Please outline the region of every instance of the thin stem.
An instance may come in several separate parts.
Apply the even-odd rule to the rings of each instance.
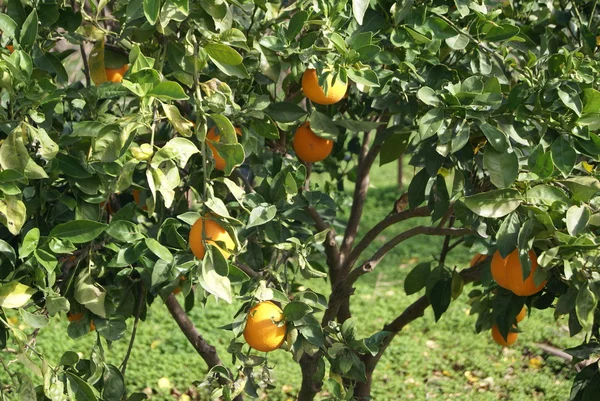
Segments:
[[[89,65],[83,41],[80,45],[80,50],[84,66],[84,71],[86,82],[86,87],[90,87],[91,85],[91,79]]]
[[[18,387],[19,384],[15,373],[11,372],[8,366],[3,359],[3,358],[0,357],[0,362],[2,365],[4,369],[11,379],[12,380],[15,387]]]
[[[138,326],[145,294],[143,283],[140,282],[139,294],[133,329],[129,345],[124,359],[121,365],[121,372],[124,377],[125,375],[128,361],[130,357],[132,351],[136,336],[137,328]]]
[[[447,235],[444,240],[444,241],[440,255],[439,264],[440,266],[444,266],[445,260],[450,248],[449,248],[451,236]],[[450,219],[448,226],[450,228],[453,226],[455,219],[453,215]]]
[[[593,5],[589,20],[588,25],[588,27],[591,27],[593,22],[593,17],[597,6],[598,0],[595,0]]]

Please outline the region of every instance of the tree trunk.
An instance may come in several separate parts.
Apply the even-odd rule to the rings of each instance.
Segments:
[[[322,389],[322,382],[317,382],[314,380],[314,376],[317,370],[317,360],[316,356],[312,356],[305,354],[300,358],[300,363],[302,375],[302,381],[300,391],[298,397],[298,401],[313,401],[316,395]]]

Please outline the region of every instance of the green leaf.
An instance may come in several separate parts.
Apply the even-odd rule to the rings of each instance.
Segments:
[[[584,330],[588,332],[592,329],[594,318],[594,311],[597,305],[597,299],[593,292],[589,289],[587,285],[583,285],[580,289],[577,296],[576,301],[575,307],[578,320]]]
[[[348,78],[356,83],[364,85],[368,87],[379,87],[380,85],[379,80],[375,72],[369,69],[364,69],[352,68],[346,70]]]
[[[554,164],[561,172],[566,179],[569,175],[575,165],[577,158],[577,153],[571,145],[571,143],[561,136],[552,143],[551,147],[552,157]]]
[[[424,115],[423,115],[419,121],[419,130],[420,140],[422,141],[435,135],[436,135],[442,126],[444,118],[444,109],[436,107],[430,110]]]
[[[565,106],[574,111],[577,115],[577,116],[581,117],[582,113],[583,105],[580,97],[578,93],[573,89],[565,85],[565,91],[558,87],[558,93],[559,97]]]
[[[422,86],[417,93],[417,98],[427,105],[434,107],[440,106],[441,100],[433,89],[427,86]]]
[[[250,124],[250,132],[256,135],[264,137],[268,139],[279,139],[280,135],[278,129],[276,125],[271,118],[265,116],[265,118],[261,120],[253,119]]]
[[[5,199],[0,201],[0,222],[7,227],[11,234],[18,235],[26,220],[27,216],[27,212],[25,204],[21,200],[14,196],[5,195]]]
[[[514,25],[506,24],[500,24],[502,25],[497,25],[491,28],[485,35],[484,40],[489,41],[504,41],[510,39],[520,33],[520,29]]]
[[[588,208],[584,205],[580,206],[573,206],[568,209],[566,215],[566,223],[568,232],[572,236],[577,236],[583,233],[586,228],[590,218],[590,212]]]
[[[107,365],[104,371],[103,378],[103,383],[102,396],[104,401],[120,401],[125,394],[125,385],[123,376],[117,367],[111,365]]]
[[[319,112],[315,109],[311,114],[309,119],[310,121],[310,128],[316,135],[325,139],[329,139],[336,140],[339,133],[337,128],[335,124],[329,117],[324,114]]]
[[[20,36],[19,43],[22,47],[26,49],[30,49],[33,45],[35,41],[37,35],[38,29],[38,17],[36,9],[34,8],[29,15],[23,24],[20,31]]]
[[[11,17],[6,14],[0,12],[0,31],[2,31],[2,37],[3,41],[8,41],[13,38],[14,38],[17,31],[17,24]]]
[[[0,147],[0,164],[3,169],[13,169],[31,179],[36,179],[47,178],[48,176],[42,167],[36,164],[30,156],[24,143],[22,134],[25,127],[24,125],[20,125],[9,134]]]
[[[87,382],[83,380],[78,376],[73,373],[66,371],[67,385],[69,393],[73,395],[75,400],[80,401],[98,401],[98,399],[94,393],[91,386]]]
[[[55,256],[49,252],[43,249],[36,249],[34,252],[34,256],[38,263],[44,267],[48,273],[52,273],[55,269],[58,264],[58,262]]]
[[[536,205],[540,205],[551,206],[555,202],[568,203],[569,200],[565,193],[560,188],[546,184],[541,184],[529,189],[525,194],[525,198],[527,202]]]
[[[146,18],[151,25],[155,25],[159,17],[160,5],[160,0],[143,0],[143,6],[144,14]]]
[[[270,221],[275,217],[277,212],[277,208],[273,205],[266,206],[260,206],[253,208],[247,222],[246,229],[247,229],[265,224]]]
[[[586,202],[590,201],[593,197],[600,193],[600,181],[594,177],[578,176],[579,177],[574,177],[567,180],[559,181],[562,184],[566,186],[573,195],[574,199],[582,202]]]
[[[514,211],[523,201],[523,200],[519,192],[513,189],[499,189],[466,197],[463,199],[464,203],[471,211],[480,216],[488,218],[500,218]]]
[[[520,224],[518,213],[512,213],[504,219],[496,236],[498,250],[501,256],[505,258],[513,251],[516,249],[518,239]]]
[[[222,64],[234,66],[241,64],[243,61],[243,57],[234,49],[229,46],[224,44],[211,42],[205,45],[204,49],[212,59]]]
[[[22,284],[17,281],[13,281],[11,282],[0,286],[0,307],[13,309],[20,308],[25,305],[36,292],[36,290],[26,285]]]
[[[303,27],[309,16],[307,11],[302,10],[295,13],[290,20],[286,32],[286,37],[288,41],[292,42],[301,31]]]
[[[431,177],[429,175],[426,170],[427,169],[423,169],[414,176],[409,185],[408,190],[409,205],[410,209],[414,209],[420,205],[425,201],[425,191]]]
[[[479,124],[479,127],[486,137],[491,146],[499,153],[503,153],[507,151],[509,145],[508,140],[506,134],[495,127],[486,122]]]
[[[36,329],[40,329],[45,327],[49,324],[49,318],[42,314],[33,314],[23,309],[20,309],[19,312],[25,323],[29,326]]]
[[[189,138],[192,135],[193,123],[190,121],[182,117],[177,107],[173,105],[162,103],[162,107],[165,114],[167,118],[171,124],[179,134]]]
[[[188,100],[189,98],[185,93],[182,87],[178,83],[171,81],[162,81],[148,92],[146,96],[152,96],[162,100]]]
[[[190,157],[195,154],[200,152],[194,143],[189,140],[184,138],[177,137],[172,139],[159,150],[154,155],[150,164],[156,170],[164,161],[171,161],[183,169],[186,165]]]
[[[75,292],[74,294],[75,300],[92,312],[97,315],[104,318],[106,317],[105,300],[107,294],[103,288],[96,284],[89,272],[90,271],[84,270],[78,277],[75,284]]]
[[[127,327],[125,322],[125,318],[121,316],[114,316],[107,319],[96,319],[95,322],[97,332],[103,337],[110,341],[116,341],[124,337]]]
[[[284,123],[297,122],[306,115],[306,111],[296,104],[291,102],[276,102],[270,104],[264,111],[274,120],[278,122]]]
[[[370,1],[368,0],[352,0],[352,5],[353,15],[355,19],[358,23],[360,25],[364,24],[363,23],[364,16],[369,6]]]
[[[210,254],[208,252],[202,262],[202,276],[200,282],[201,285],[205,290],[219,299],[223,299],[227,303],[231,304],[233,297],[233,293],[230,281],[228,277],[218,274],[213,263],[213,258],[218,257],[223,258],[222,254],[217,251],[213,252],[210,252],[211,256],[207,257]]]
[[[308,314],[312,312],[312,308],[303,302],[296,301],[292,301],[285,306],[283,310],[284,319],[287,321],[296,321],[301,319]]]
[[[146,238],[145,243],[149,250],[158,257],[168,263],[171,263],[173,260],[173,256],[170,251],[156,240],[152,238]]]
[[[428,276],[426,284],[427,289],[426,294],[430,302],[434,313],[436,323],[448,308],[450,304],[452,296],[452,271],[443,266],[438,266]]]
[[[416,265],[408,274],[404,282],[404,288],[407,295],[412,295],[422,290],[425,286],[431,270],[431,262],[424,262]]]
[[[353,132],[367,132],[378,128],[382,123],[375,122],[355,120],[334,120],[335,124]]]
[[[515,181],[518,176],[519,170],[518,156],[513,152],[498,152],[492,147],[486,147],[484,152],[483,163],[484,167],[487,171],[489,173],[491,182],[498,188],[506,188],[511,186]]]
[[[380,153],[380,166],[387,164],[396,160],[405,152],[410,142],[411,133],[397,133],[399,134],[394,134],[387,138],[383,143]]]
[[[24,259],[32,253],[37,247],[37,245],[40,240],[40,228],[35,227],[25,233],[25,238],[23,238],[23,242],[19,250],[19,259]]]
[[[101,234],[102,234],[107,227],[107,224],[89,220],[75,220],[55,226],[51,231],[48,238],[55,237],[68,240],[75,244],[89,242],[93,240]]]
[[[122,220],[115,220],[117,221],[112,221],[106,231],[107,234],[116,239],[123,242],[136,242],[144,238],[144,235],[140,233],[137,225],[130,221]]]

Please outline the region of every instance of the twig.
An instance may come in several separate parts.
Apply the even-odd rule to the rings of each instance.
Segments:
[[[84,72],[86,80],[86,87],[90,87],[91,85],[91,79],[89,65],[83,41],[80,45],[80,51],[81,53],[84,66]]]
[[[255,278],[260,276],[262,275],[258,272],[257,272],[250,267],[244,264],[235,262],[237,263],[234,265],[245,273],[252,278]]]
[[[247,193],[255,193],[255,191],[251,183],[248,179],[242,172],[237,169],[234,169],[232,173],[235,177],[240,178],[244,186]]]
[[[307,210],[310,215],[315,222],[315,226],[317,230],[322,231],[329,230],[326,236],[326,240],[324,243],[327,260],[328,265],[332,271],[335,270],[339,270],[340,266],[340,252],[337,246],[336,239],[335,241],[336,234],[335,230],[327,223],[323,219],[318,212],[313,206],[308,206]]]
[[[4,361],[3,358],[0,357],[0,362],[2,365],[4,369],[11,379],[12,380],[15,387],[18,387],[19,384],[15,373],[11,372],[7,365]]]
[[[444,241],[440,255],[439,264],[440,266],[444,266],[445,260],[450,248],[449,248],[451,236],[447,235],[444,240]],[[454,216],[452,216],[449,222],[448,227],[452,227],[454,223]]]
[[[123,376],[125,376],[128,361],[130,357],[133,347],[135,340],[138,325],[144,300],[145,291],[143,283],[140,282],[138,301],[133,328],[129,345],[124,359],[121,365],[120,369]]]

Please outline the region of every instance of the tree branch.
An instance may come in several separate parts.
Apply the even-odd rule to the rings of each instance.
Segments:
[[[429,208],[425,206],[416,209],[403,211],[398,213],[390,214],[377,224],[370,230],[366,234],[352,250],[345,262],[345,266],[349,269],[352,268],[362,253],[377,237],[381,233],[388,227],[399,222],[407,220],[414,217],[424,217],[430,214]]]
[[[337,246],[335,238],[336,234],[335,230],[326,222],[325,222],[316,209],[312,206],[308,206],[307,210],[310,215],[315,222],[315,227],[320,231],[324,231],[329,229],[324,243],[327,259],[327,263],[331,270],[339,270],[340,266],[340,252]]]
[[[353,201],[349,218],[340,250],[341,262],[343,265],[345,257],[349,254],[355,239],[359,226],[369,185],[369,173],[373,163],[379,153],[381,146],[380,144],[369,146],[371,141],[371,135],[372,131],[365,133],[359,157],[359,161],[356,182],[353,197]],[[382,124],[377,130],[378,133],[385,129],[388,124]],[[375,121],[380,121],[382,117],[381,114]]]
[[[397,317],[391,323],[385,324],[381,331],[386,331],[391,333],[382,342],[376,355],[368,354],[361,355],[361,359],[365,365],[367,377],[369,380],[365,383],[358,383],[355,391],[355,395],[358,400],[364,400],[368,398],[370,394],[370,387],[372,374],[379,360],[396,335],[407,325],[418,318],[424,315],[425,310],[431,305],[426,295],[422,295],[419,299],[409,306]],[[471,267],[463,270],[459,273],[465,284],[467,284],[480,279],[482,267],[485,261],[481,261]]]
[[[223,365],[214,346],[210,345],[202,336],[187,315],[173,294],[170,294],[165,302],[167,308],[181,330],[187,338],[190,343],[202,358],[208,366],[209,369],[219,365]],[[228,384],[227,380],[219,375],[219,383],[223,385]],[[233,400],[239,401],[243,400],[243,396],[239,395]]]
[[[125,357],[121,365],[120,369],[123,376],[125,376],[128,361],[130,357],[133,347],[136,336],[137,329],[139,322],[140,317],[143,303],[145,298],[145,290],[142,282],[140,282],[140,286],[139,290],[140,292],[138,297],[135,318],[130,341]]]

